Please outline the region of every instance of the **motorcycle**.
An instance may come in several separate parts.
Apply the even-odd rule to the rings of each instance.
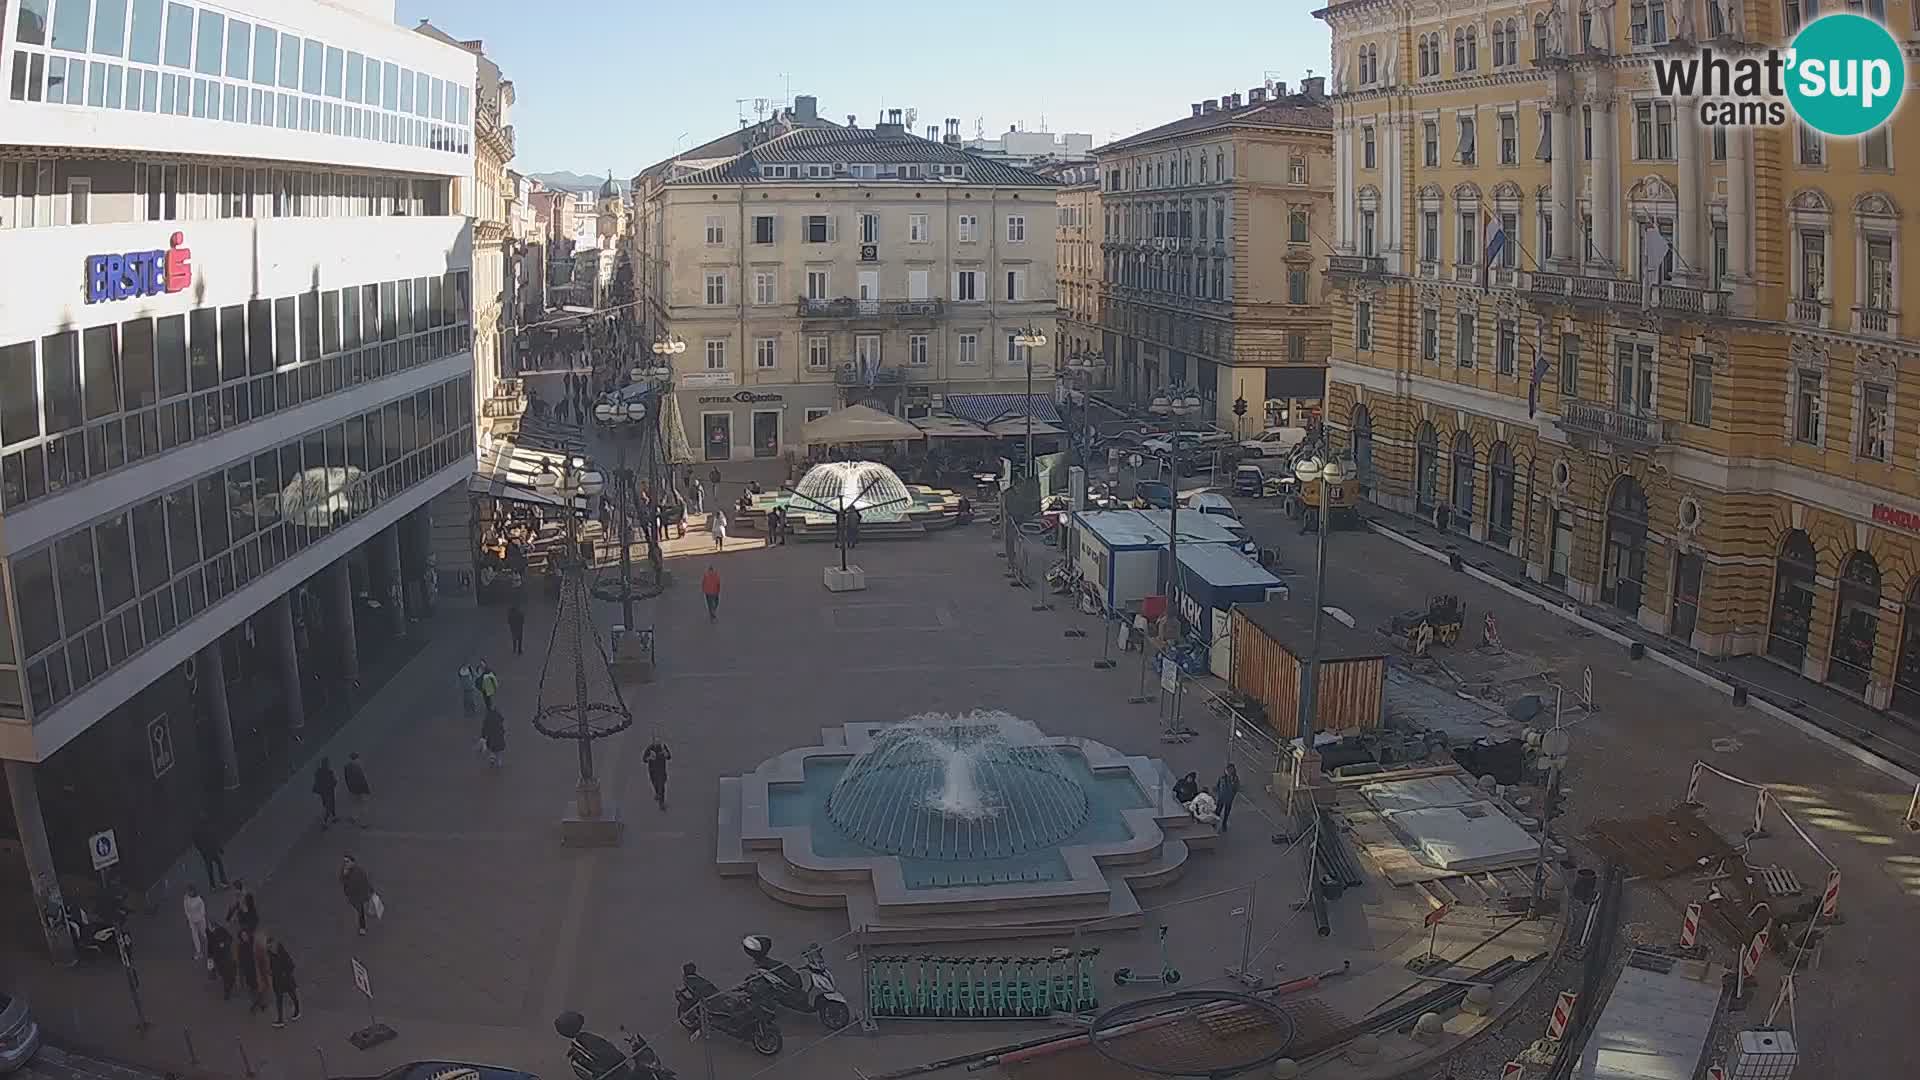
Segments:
[[[620,1037],[626,1048],[624,1052],[610,1040],[584,1029],[584,1017],[576,1011],[566,1011],[555,1019],[554,1026],[557,1033],[571,1041],[566,1055],[576,1080],[676,1080],[676,1073],[661,1062],[656,1053],[643,1038],[621,1026]]]
[[[683,984],[674,991],[678,1020],[688,1033],[698,1038],[708,1026],[713,1030],[748,1043],[759,1055],[770,1056],[778,1054],[783,1046],[783,1038],[771,1008],[763,999],[765,990],[756,990],[755,982],[749,982],[744,990],[722,991],[698,973],[693,962],[683,965]]]
[[[67,911],[67,928],[78,959],[106,958],[117,964],[119,960],[121,930],[118,924],[100,918],[83,906],[76,906]],[[122,907],[117,912],[120,919],[125,920],[126,911]]]
[[[799,969],[771,957],[772,939],[765,935],[750,935],[742,939],[742,945],[755,966],[753,978],[765,982],[773,1003],[791,1011],[815,1014],[826,1028],[833,1031],[843,1028],[853,1019],[846,995],[837,991],[834,979],[818,944],[810,944],[802,952],[803,963]]]

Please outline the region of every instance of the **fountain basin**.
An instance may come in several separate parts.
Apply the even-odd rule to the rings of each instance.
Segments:
[[[957,524],[961,498],[953,491],[903,483],[886,465],[871,461],[827,462],[811,468],[793,489],[750,496],[746,508],[737,516],[755,528],[764,530],[767,513],[777,507],[785,512],[789,533],[796,541],[835,540],[836,524],[832,510],[844,504],[860,511],[862,539],[913,537]]]

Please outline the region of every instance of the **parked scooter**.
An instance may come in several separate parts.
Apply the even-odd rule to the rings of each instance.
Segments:
[[[625,1050],[600,1035],[584,1030],[584,1017],[576,1011],[566,1011],[556,1018],[554,1024],[556,1032],[572,1041],[566,1054],[576,1080],[675,1080],[676,1074],[662,1063],[655,1052],[643,1038],[622,1026],[619,1030]]]
[[[783,1039],[764,991],[754,992],[755,981],[750,981],[744,990],[722,991],[698,973],[696,965],[690,962],[683,965],[683,984],[674,990],[679,1022],[689,1033],[698,1037],[708,1028],[750,1044],[756,1052],[764,1056],[777,1055],[783,1047]]]
[[[821,947],[811,943],[802,952],[803,963],[799,969],[772,957],[773,940],[767,935],[749,935],[742,939],[742,945],[755,967],[753,979],[766,983],[773,1003],[788,1010],[815,1014],[826,1028],[837,1031],[851,1022],[852,1014],[847,998],[836,989],[834,978],[825,961]]]
[[[107,959],[119,964],[119,941],[121,933],[118,923],[102,919],[84,906],[77,905],[67,910],[67,927],[78,959],[84,961],[96,958]],[[127,914],[122,908],[118,913],[119,920],[124,920]]]

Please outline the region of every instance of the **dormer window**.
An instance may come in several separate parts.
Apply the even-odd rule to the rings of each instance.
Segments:
[[[856,179],[875,179],[878,175],[878,166],[870,164],[853,164],[848,167],[849,176]]]
[[[778,164],[769,164],[761,167],[763,177],[770,179],[777,179],[798,178],[797,166]]]
[[[832,166],[825,164],[809,164],[805,166],[807,179],[830,179],[833,174]]]

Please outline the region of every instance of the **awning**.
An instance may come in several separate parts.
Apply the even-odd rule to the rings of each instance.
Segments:
[[[479,451],[476,470],[469,480],[468,494],[483,496],[553,509],[565,509],[566,501],[555,492],[541,490],[535,486],[534,477],[567,463],[568,455],[507,445],[495,448],[483,448]],[[574,500],[576,510],[586,514],[589,508],[588,500],[582,495]]]
[[[864,443],[878,443],[924,439],[926,434],[909,422],[868,406],[853,405],[806,423],[802,427],[803,441],[808,445],[822,445]]]
[[[910,421],[929,438],[991,438],[994,434],[984,426],[950,416],[943,415],[917,418]]]
[[[1010,417],[1026,417],[1030,406],[1032,416],[1038,421],[1062,423],[1049,389],[1033,395],[1019,394],[949,394],[944,397],[944,409],[954,416],[981,424],[988,424]]]
[[[563,424],[547,418],[522,414],[517,429],[510,438],[517,445],[524,448],[576,454],[584,453],[585,444],[579,427],[571,424]]]
[[[993,436],[1007,438],[1020,438],[1028,434],[1028,422],[1025,416],[1000,419],[989,425],[988,430]],[[1032,422],[1031,434],[1035,436],[1057,436],[1065,433],[1062,428],[1046,422],[1036,416]]]

